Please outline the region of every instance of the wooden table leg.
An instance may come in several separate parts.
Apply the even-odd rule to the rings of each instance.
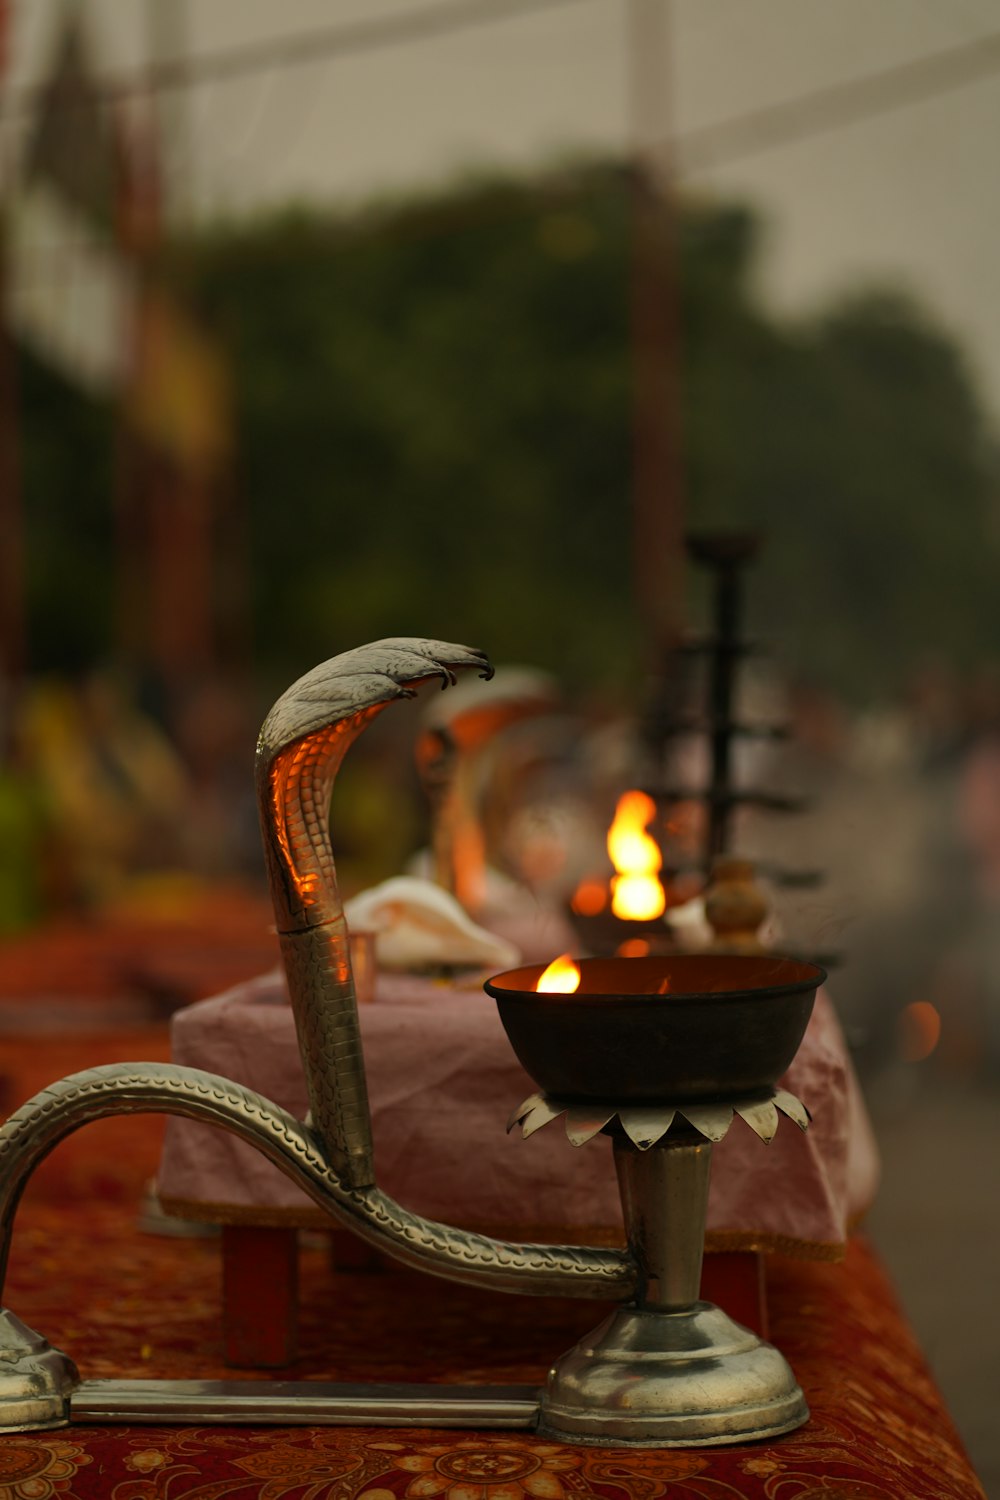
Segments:
[[[329,1232],[329,1244],[331,1268],[336,1272],[376,1272],[383,1268],[383,1259],[379,1252],[348,1230],[334,1229]]]
[[[224,1360],[231,1366],[253,1368],[281,1368],[294,1361],[297,1353],[298,1313],[298,1233],[297,1229],[225,1224],[222,1228],[222,1285]]]

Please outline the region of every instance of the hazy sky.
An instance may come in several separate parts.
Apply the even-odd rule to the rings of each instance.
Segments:
[[[232,81],[206,83],[176,96],[179,189],[194,212],[240,211],[257,203],[304,197],[341,201],[441,177],[481,164],[527,165],[576,148],[622,149],[629,138],[629,0],[577,0],[540,13],[345,57],[322,57]],[[1000,134],[1000,60],[996,73],[923,102],[752,154],[740,134],[726,142],[727,161],[682,171],[689,189],[746,197],[764,211],[769,227],[761,285],[772,303],[792,309],[811,305],[852,283],[877,281],[913,289],[958,333],[985,379],[992,407],[1000,415],[1000,197],[995,151]],[[716,122],[1000,33],[1000,0],[670,0],[667,117],[681,139]],[[147,54],[152,33],[162,56],[207,52],[425,8],[429,0],[84,0],[103,70],[132,69]],[[38,79],[50,47],[59,0],[15,2],[11,68],[15,85]]]

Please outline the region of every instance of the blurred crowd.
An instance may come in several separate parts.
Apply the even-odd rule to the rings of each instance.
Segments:
[[[926,659],[899,700],[851,714],[832,696],[798,683],[786,695],[793,734],[785,748],[773,753],[772,777],[803,789],[812,804],[801,818],[771,819],[753,831],[754,851],[768,857],[807,860],[825,876],[813,890],[783,891],[776,897],[784,924],[798,946],[835,955],[830,982],[860,1065],[869,1075],[901,1060],[920,1061],[934,1051],[936,1066],[966,1075],[992,1076],[1000,1062],[1000,672],[992,665],[963,676],[942,658]]]
[[[814,881],[762,877],[773,912],[768,934],[774,946],[831,960],[831,986],[863,1072],[935,1053],[935,1066],[988,1078],[1000,1062],[1000,672],[992,667],[964,677],[943,660],[925,661],[898,702],[856,712],[814,685],[748,676],[739,715],[745,722],[787,722],[787,740],[747,740],[738,757],[736,784],[804,793],[805,812],[781,815],[746,809],[733,827],[734,848],[768,871],[814,871]],[[261,867],[251,771],[254,713],[229,683],[211,680],[193,686],[166,730],[121,677],[99,670],[78,680],[36,682],[6,706],[0,785],[0,931],[12,933],[64,912],[87,913],[130,901],[154,906],[209,881],[261,886]],[[561,705],[556,686],[535,675],[531,710],[502,715],[478,739],[474,718],[452,717],[467,741],[460,783],[483,867],[492,881],[516,885],[534,902],[567,910],[580,883],[608,876],[605,836],[618,794],[637,779],[636,725],[605,707]],[[334,841],[345,895],[404,869],[429,869],[435,792],[429,751],[442,727],[426,713],[422,723],[386,715],[357,746],[337,783]],[[701,808],[696,800],[671,807],[658,830],[666,867],[692,890],[703,827]],[[696,790],[708,775],[705,745],[674,745],[671,777]]]
[[[96,670],[78,680],[46,679],[30,685],[5,705],[0,786],[0,931],[13,932],[57,912],[99,910],[145,890],[151,902],[191,879],[250,875],[259,861],[244,711],[237,695],[221,682],[192,685],[170,734],[141,706],[137,692],[113,672]]]

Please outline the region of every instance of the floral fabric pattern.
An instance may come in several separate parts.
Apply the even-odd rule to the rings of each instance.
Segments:
[[[433,1500],[443,1494],[447,1500],[524,1500],[525,1495],[534,1500],[565,1500],[567,1492],[559,1476],[579,1467],[581,1460],[576,1454],[559,1445],[538,1444],[516,1447],[509,1442],[484,1437],[463,1440],[453,1445],[431,1445],[419,1453],[399,1458],[397,1467],[416,1476],[403,1491],[407,1500]]]
[[[790,1360],[813,1413],[805,1427],[772,1443],[685,1450],[570,1447],[526,1433],[323,1427],[264,1428],[75,1426],[60,1432],[0,1436],[0,1500],[985,1500],[880,1265],[863,1241],[852,1241],[844,1264],[769,1260],[770,1337]],[[104,1154],[54,1153],[19,1213],[5,1302],[26,1322],[75,1358],[84,1377],[255,1378],[223,1365],[218,1241],[137,1235],[134,1212],[144,1174],[156,1164],[159,1121],[142,1118],[93,1126],[78,1139],[104,1143]],[[300,1359],[274,1378],[373,1381],[442,1381],[469,1384],[542,1383],[548,1363],[597,1321],[588,1303],[497,1295],[400,1270],[375,1274],[331,1272],[326,1248],[318,1243],[300,1254]]]
[[[983,1494],[967,1466],[921,1471],[916,1463],[893,1464],[884,1451],[862,1449],[848,1431],[824,1426],[810,1436],[790,1437],[768,1446],[710,1450],[573,1448],[520,1433],[455,1436],[440,1432],[385,1433],[365,1428],[265,1429],[157,1428],[153,1447],[148,1432],[98,1427],[73,1433],[73,1442],[37,1437],[0,1440],[0,1500],[267,1500],[562,1500],[983,1500]]]
[[[0,1500],[49,1500],[58,1496],[68,1500],[73,1496],[72,1480],[82,1466],[91,1463],[91,1458],[80,1445],[66,1441],[60,1437],[13,1435],[0,1440]]]

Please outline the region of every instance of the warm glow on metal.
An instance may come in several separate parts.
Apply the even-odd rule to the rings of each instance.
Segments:
[[[582,880],[571,898],[571,909],[580,916],[594,916],[603,911],[608,902],[608,893],[606,885],[602,881],[593,878]]]
[[[926,1001],[917,1001],[906,1006],[901,1016],[901,1049],[904,1059],[909,1062],[919,1062],[930,1056],[937,1046],[941,1032],[941,1018],[934,1005]]]
[[[645,830],[657,811],[655,804],[647,794],[637,789],[623,794],[618,802],[614,819],[607,837],[608,851],[617,873],[612,882],[612,912],[620,918],[635,920],[654,920],[663,914],[666,904],[665,893],[657,875],[662,863],[659,849],[654,839]]]
[[[581,977],[579,969],[568,954],[564,954],[552,961],[540,976],[535,992],[558,993],[574,993],[579,986]]]

